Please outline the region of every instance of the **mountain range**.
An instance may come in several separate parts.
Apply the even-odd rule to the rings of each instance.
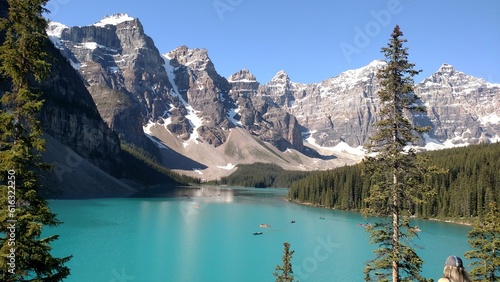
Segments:
[[[91,25],[68,27],[60,23],[50,22],[47,32],[53,44],[78,74],[92,98],[94,105],[105,124],[116,134],[120,141],[139,147],[158,157],[163,165],[177,172],[203,179],[217,179],[234,171],[237,163],[272,162],[286,169],[301,170],[325,169],[358,162],[363,156],[362,147],[374,132],[374,123],[378,120],[379,102],[377,91],[381,88],[376,72],[385,66],[385,61],[376,60],[361,68],[347,71],[318,83],[305,84],[292,81],[285,71],[279,71],[269,82],[261,84],[248,69],[240,70],[226,78],[219,75],[206,50],[182,46],[166,53],[161,53],[147,34],[139,20],[124,14],[115,14]],[[449,64],[443,64],[434,74],[415,85],[415,92],[427,109],[427,115],[411,116],[412,122],[432,128],[416,145],[426,150],[500,141],[500,84],[493,84],[459,71]],[[91,142],[88,136],[82,136],[79,142]]]

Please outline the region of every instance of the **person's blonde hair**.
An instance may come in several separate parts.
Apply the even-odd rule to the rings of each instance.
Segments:
[[[457,267],[453,266],[445,265],[443,272],[445,277],[452,281],[453,282],[472,282],[472,281],[469,277],[466,271],[463,267]]]

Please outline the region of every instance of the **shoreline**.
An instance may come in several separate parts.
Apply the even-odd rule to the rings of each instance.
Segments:
[[[415,217],[415,218],[423,220],[428,220],[446,223],[455,224],[472,227],[473,223],[476,219],[476,218],[470,221],[457,219],[449,219],[429,218],[423,218]],[[333,210],[338,210],[340,209],[332,208],[328,208],[322,205],[319,205],[308,202],[299,202],[288,198],[284,199],[288,202],[294,203],[300,205]],[[361,212],[357,210],[345,210],[341,209],[342,211],[346,211],[360,213],[361,215]]]

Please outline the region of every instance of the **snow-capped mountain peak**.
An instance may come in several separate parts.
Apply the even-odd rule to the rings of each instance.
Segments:
[[[58,22],[49,22],[46,32],[49,37],[61,37],[62,32],[63,30],[68,28],[67,26]]]
[[[381,59],[377,60],[374,60],[368,64],[365,68],[374,68],[379,69],[384,67],[388,64],[383,60],[379,60]]]
[[[103,18],[103,19],[93,25],[102,27],[108,25],[117,25],[124,22],[135,20],[127,14],[113,14],[115,15],[110,15]]]
[[[469,75],[457,70],[451,65],[445,63],[433,74],[427,78],[426,78],[419,84],[424,84],[428,87],[431,87],[435,84],[453,88],[457,91],[462,88],[461,92],[469,92],[479,88],[484,89],[489,88],[498,87],[498,85],[486,82],[484,79]],[[465,89],[471,89],[468,91],[462,91]]]
[[[356,69],[348,70],[340,74],[339,76],[351,77],[357,79],[360,77],[365,77],[366,73],[370,73],[376,71],[383,68],[387,65],[385,61],[381,60],[374,60],[367,65]]]
[[[329,88],[349,90],[355,88],[361,82],[369,82],[375,77],[377,72],[382,68],[386,66],[386,62],[382,60],[374,60],[369,64],[360,68],[356,69],[348,70],[338,75],[327,80],[321,84],[325,91],[323,92],[330,92]]]
[[[170,59],[175,67],[182,65],[186,66],[193,70],[202,71],[206,70],[208,68],[213,69],[213,65],[209,57],[206,49],[202,48],[189,48],[183,45],[178,47],[172,51],[165,54],[166,57]]]
[[[232,75],[228,78],[228,82],[232,83],[241,82],[253,83],[258,81],[257,80],[256,78],[249,70],[245,69],[243,69]]]
[[[283,70],[279,70],[271,80],[269,83],[271,85],[281,84],[285,84],[290,82],[290,78],[287,73]]]
[[[455,71],[454,67],[452,65],[445,63],[438,69],[438,71],[436,72],[441,73],[446,73],[450,74]]]
[[[373,124],[378,120],[380,83],[376,73],[387,64],[382,60],[375,60],[360,68],[349,70],[317,83],[305,84],[292,81],[286,71],[279,71],[267,84],[260,84],[256,77],[244,68],[226,79],[219,75],[206,50],[181,46],[161,56],[153,41],[143,31],[140,21],[123,14],[107,17],[95,25],[86,28],[66,26],[51,22],[47,31],[54,43],[75,67],[86,81],[104,120],[126,141],[142,146],[146,139],[143,132],[160,140],[172,150],[204,165],[207,159],[216,159],[206,151],[212,148],[226,154],[220,158],[245,158],[232,140],[237,136],[250,134],[253,138],[236,139],[248,141],[256,140],[266,142],[285,152],[292,148],[299,152],[312,153],[305,147],[316,149],[328,159],[338,152],[330,149],[341,143],[341,154],[348,151],[345,146],[356,148],[365,144],[374,131]],[[415,92],[428,109],[428,113],[412,117],[415,123],[431,126],[431,130],[419,146],[426,142],[446,146],[500,141],[500,85],[487,83],[483,80],[458,71],[448,64],[444,64],[433,74],[415,86]],[[314,167],[323,167],[323,163],[314,159]],[[104,91],[112,86],[112,91]],[[144,127],[144,121],[150,122]]]

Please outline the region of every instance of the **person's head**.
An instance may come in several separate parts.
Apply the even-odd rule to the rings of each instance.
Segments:
[[[449,278],[451,281],[456,282],[471,282],[471,281],[464,267],[463,268],[463,263],[461,259],[459,257],[455,256],[449,256],[446,261],[446,263],[444,269],[444,277]]]

